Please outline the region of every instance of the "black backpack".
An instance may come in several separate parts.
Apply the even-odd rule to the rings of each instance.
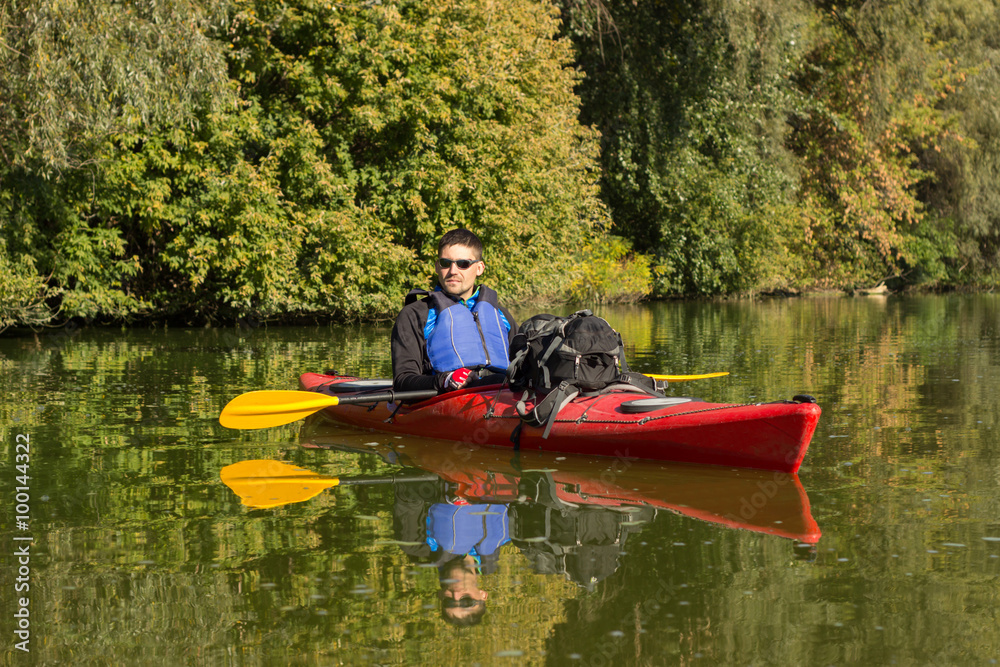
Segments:
[[[622,339],[609,323],[588,310],[582,310],[562,318],[547,314],[537,315],[524,322],[512,340],[507,378],[513,389],[524,389],[524,394],[515,408],[523,422],[535,426],[546,425],[543,438],[547,438],[558,412],[579,394],[597,393],[619,389],[636,389],[658,396],[653,380],[641,374],[630,372],[626,363]],[[531,411],[527,410],[525,402],[529,396],[545,395]]]

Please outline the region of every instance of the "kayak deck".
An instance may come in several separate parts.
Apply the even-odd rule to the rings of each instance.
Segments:
[[[791,401],[755,404],[708,403],[694,399],[668,399],[660,406],[635,405],[650,397],[640,392],[619,392],[577,398],[561,411],[547,439],[542,437],[543,429],[523,425],[514,443],[512,436],[521,422],[514,406],[522,394],[497,385],[452,391],[414,404],[340,405],[324,409],[328,417],[342,423],[384,431],[491,446],[599,456],[621,456],[660,461],[668,461],[798,472],[822,410],[814,403]],[[301,389],[331,395],[357,395],[386,388],[387,381],[364,381],[352,377],[306,373],[299,379]]]

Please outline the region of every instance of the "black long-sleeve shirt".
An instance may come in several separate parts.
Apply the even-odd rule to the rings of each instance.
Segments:
[[[421,299],[405,306],[397,317],[391,334],[391,348],[393,371],[393,388],[398,391],[422,390],[440,388],[435,372],[428,357],[424,335],[424,329],[427,323],[430,306],[426,299]],[[508,345],[517,331],[516,321],[502,305],[499,309],[511,327],[508,336]],[[498,381],[495,375],[475,380],[471,380],[467,386],[471,386]]]

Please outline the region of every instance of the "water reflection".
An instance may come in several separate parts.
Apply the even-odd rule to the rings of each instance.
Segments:
[[[437,595],[441,618],[456,626],[477,624],[486,613],[490,592],[480,577],[497,571],[502,547],[512,543],[537,574],[557,576],[588,591],[615,574],[627,553],[626,546],[663,511],[730,528],[768,534],[796,541],[795,550],[800,557],[811,557],[822,532],[811,515],[808,498],[796,475],[750,470],[648,462],[621,456],[613,461],[537,452],[513,452],[459,443],[352,432],[317,415],[305,423],[299,436],[302,447],[380,456],[383,462],[400,468],[393,475],[326,476],[306,468],[271,460],[248,460],[223,468],[221,479],[250,507],[259,509],[306,501],[335,486],[392,484],[393,541],[414,565],[437,568],[439,584]]]
[[[514,504],[524,513],[522,506],[540,507],[565,513],[577,507],[592,511],[607,509],[632,518],[632,526],[648,521],[643,510],[666,510],[711,523],[775,535],[814,545],[822,535],[811,514],[807,495],[797,474],[646,461],[620,454],[615,459],[591,458],[535,451],[514,452],[504,449],[425,439],[386,436],[377,442],[369,442],[374,435],[368,432],[354,436],[341,425],[327,422],[321,413],[304,422],[300,436],[301,446],[378,454],[385,462],[435,473],[465,502]]]

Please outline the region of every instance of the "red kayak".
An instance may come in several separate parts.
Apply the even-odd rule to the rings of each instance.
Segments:
[[[517,439],[521,451],[541,451],[753,468],[793,473],[799,470],[822,410],[805,396],[793,401],[750,404],[707,403],[694,398],[652,398],[640,392],[621,391],[594,396],[578,397],[561,410],[548,438],[543,438],[543,429],[524,424]],[[522,394],[497,385],[452,391],[413,404],[377,403],[373,405],[343,404],[325,408],[325,415],[339,422],[380,431],[465,442],[477,445],[513,448],[512,434],[521,421],[514,407]],[[333,396],[357,396],[369,392],[383,393],[392,386],[389,380],[363,380],[353,377],[306,373],[299,377],[300,388]]]

